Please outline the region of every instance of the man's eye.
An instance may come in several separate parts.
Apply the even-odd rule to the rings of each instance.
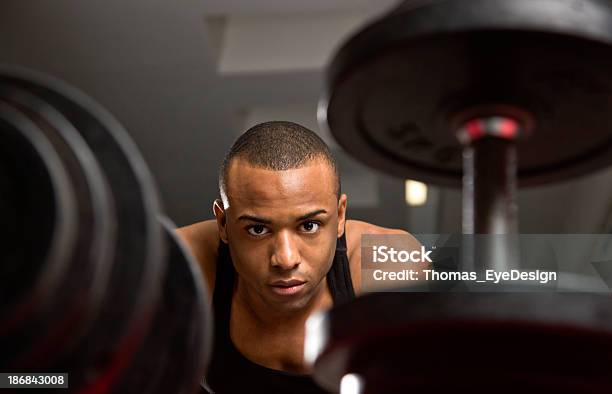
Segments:
[[[252,226],[247,229],[248,233],[254,236],[259,236],[267,234],[269,231],[265,226],[261,225],[256,225]]]
[[[315,233],[319,228],[320,224],[316,222],[306,222],[301,225],[302,231],[309,233]]]

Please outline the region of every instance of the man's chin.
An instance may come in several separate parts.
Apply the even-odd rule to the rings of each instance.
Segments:
[[[312,296],[310,289],[306,288],[294,293],[279,291],[275,289],[268,289],[267,294],[268,303],[276,309],[289,312],[292,311],[296,311],[302,309],[307,306]]]

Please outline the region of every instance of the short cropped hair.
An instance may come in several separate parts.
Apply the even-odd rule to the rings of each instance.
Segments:
[[[233,159],[240,158],[255,167],[277,171],[281,171],[303,167],[315,159],[323,159],[330,165],[334,172],[336,179],[336,193],[339,199],[341,193],[340,176],[337,164],[328,147],[322,139],[314,132],[298,124],[286,121],[270,121],[253,126],[237,138],[225,156],[220,167],[218,180],[220,196],[225,207],[229,205],[227,194],[228,174],[230,165]]]

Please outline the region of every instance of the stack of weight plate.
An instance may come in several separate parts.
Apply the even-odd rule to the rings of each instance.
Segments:
[[[0,238],[0,372],[68,372],[70,392],[189,393],[195,390],[204,372],[211,348],[211,316],[206,292],[196,264],[174,235],[172,223],[162,217],[157,191],[145,163],[126,133],[114,118],[89,98],[59,81],[14,67],[2,66],[0,72]]]

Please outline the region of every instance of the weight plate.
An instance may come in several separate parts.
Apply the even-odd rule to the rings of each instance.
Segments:
[[[33,122],[52,145],[62,160],[75,190],[75,205],[78,220],[77,241],[72,252],[68,269],[62,280],[61,288],[57,290],[49,301],[52,305],[45,315],[39,317],[20,330],[18,337],[12,336],[11,341],[14,346],[20,345],[25,348],[21,353],[11,352],[12,356],[11,370],[26,370],[35,366],[41,368],[52,363],[52,358],[70,350],[98,314],[109,277],[114,246],[115,215],[105,178],[96,160],[77,130],[58,112],[42,100],[23,91],[0,86],[0,100],[8,103]],[[42,333],[39,327],[46,327]]]
[[[467,389],[471,392],[488,392],[503,381],[502,391],[517,390],[552,393],[609,393],[612,388],[609,366],[612,361],[612,302],[608,294],[564,293],[377,293],[364,296],[330,311],[308,324],[306,345],[310,360],[314,362],[314,378],[327,389],[337,390],[343,375],[350,373],[361,375],[365,383],[365,393],[396,393],[408,389],[425,393],[447,392],[451,388]]]
[[[0,103],[0,171],[2,183],[3,204],[10,204],[1,209],[9,214],[3,218],[4,238],[0,268],[0,338],[26,322],[34,315],[49,308],[50,296],[56,292],[66,271],[76,238],[76,213],[74,209],[74,192],[68,175],[59,156],[34,123],[8,105]],[[0,364],[4,365],[13,355],[6,349],[0,355]]]
[[[114,258],[109,285],[103,300],[104,307],[83,341],[58,367],[71,371],[71,387],[82,388],[82,392],[96,392],[110,389],[130,361],[147,331],[160,294],[164,270],[165,252],[161,229],[155,216],[159,209],[156,188],[142,158],[127,134],[114,118],[88,97],[59,81],[27,71],[3,65],[0,69],[0,84],[19,90],[24,90],[47,103],[62,114],[80,134],[94,155],[106,177],[112,195],[117,217],[117,233]]]
[[[320,104],[321,122],[327,125],[342,147],[359,160],[377,169],[399,176],[442,185],[460,186],[462,174],[462,148],[455,135],[462,123],[472,118],[499,115],[519,119],[531,135],[517,143],[519,184],[523,186],[545,184],[594,171],[612,163],[612,114],[609,110],[612,92],[612,2],[588,0],[578,2],[567,0],[447,0],[443,1],[407,1],[393,12],[366,27],[344,44],[333,58],[327,74],[327,90]]]
[[[204,374],[212,349],[212,315],[207,293],[200,270],[195,259],[182,244],[175,232],[175,227],[167,218],[161,218],[169,247],[168,264],[168,271],[165,278],[162,300],[157,309],[152,328],[138,354],[116,392],[123,393],[163,394],[168,393],[184,394],[195,393]]]

